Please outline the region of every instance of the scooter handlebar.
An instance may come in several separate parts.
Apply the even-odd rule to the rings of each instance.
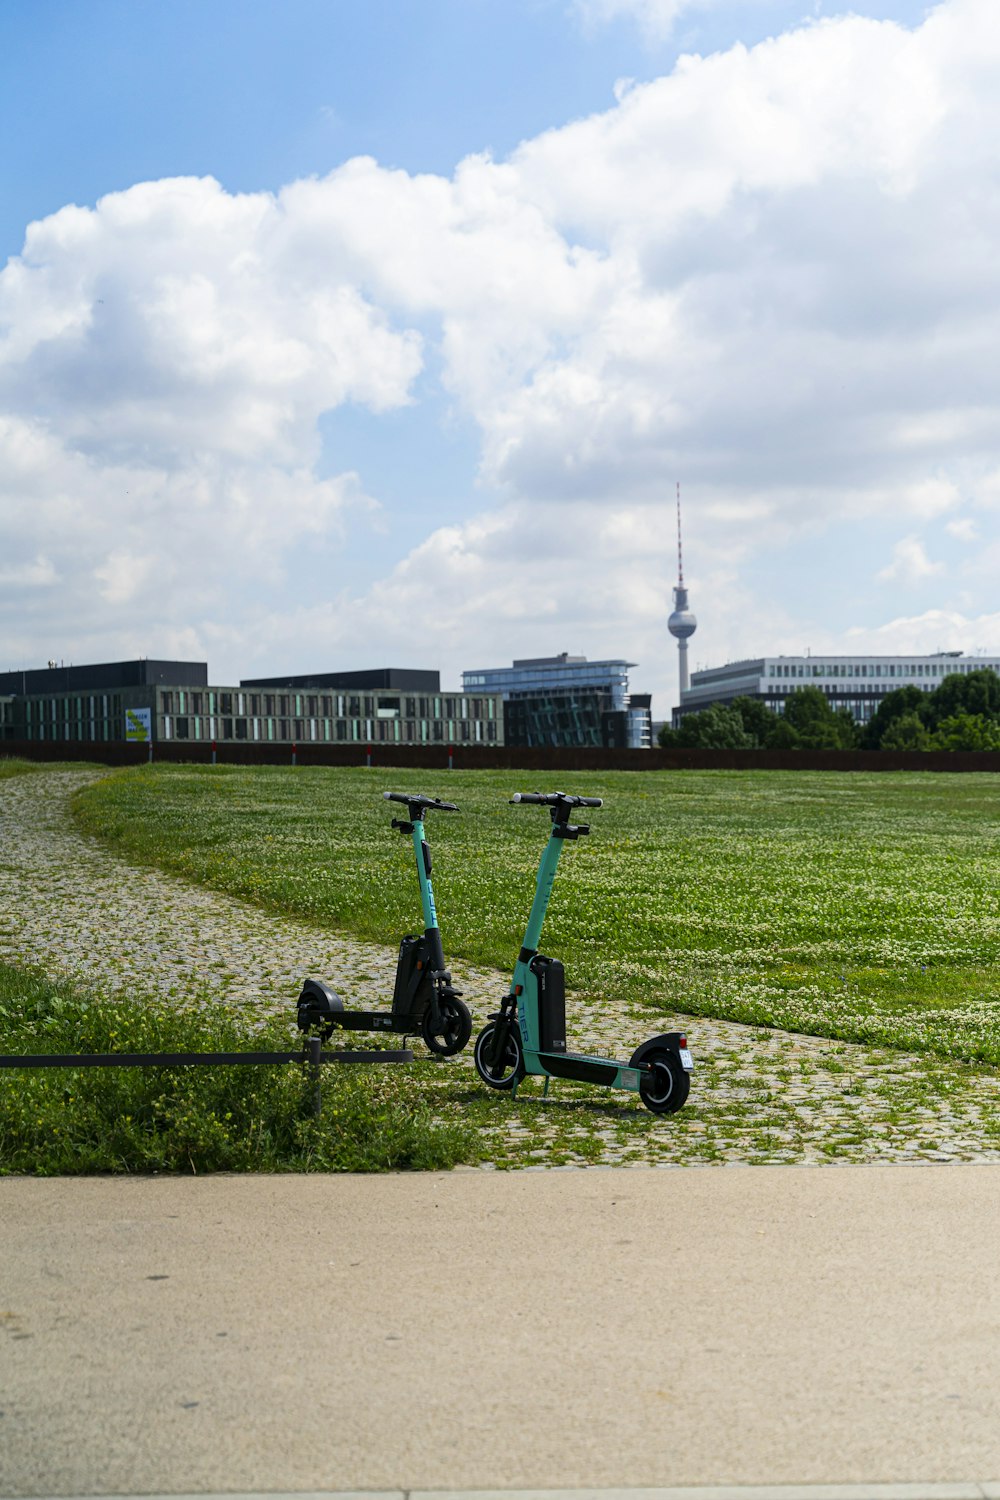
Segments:
[[[573,807],[581,806],[598,808],[603,806],[603,798],[589,798],[560,793],[543,794],[535,793],[516,793],[510,800],[510,804],[527,804],[544,805],[552,807],[560,806]]]
[[[399,802],[405,805],[409,808],[432,809],[448,811],[459,811],[457,805],[437,798],[430,798],[421,794],[409,795],[391,792],[383,792],[384,800]]]

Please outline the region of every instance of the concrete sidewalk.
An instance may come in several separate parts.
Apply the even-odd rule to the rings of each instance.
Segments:
[[[909,1482],[930,1496],[941,1481],[995,1489],[1000,1467],[1000,1164],[907,1167],[638,1169],[372,1177],[244,1177],[0,1181],[0,1491],[4,1496],[546,1489]]]

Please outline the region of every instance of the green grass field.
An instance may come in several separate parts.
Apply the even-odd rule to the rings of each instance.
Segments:
[[[427,826],[434,857],[434,882],[446,954],[509,970],[520,943],[548,821],[544,810],[508,806],[510,793],[554,785],[607,800],[592,816],[593,837],[568,847],[561,863],[542,946],[565,960],[569,987],[593,996],[650,1002],[681,1011],[1000,1064],[1000,896],[1000,777],[981,775],[711,772],[570,774],[161,766],[114,774],[79,793],[74,809],[81,826],[127,856],[313,923],[389,944],[421,924],[410,842],[391,832],[383,790],[423,791],[458,801],[462,815],[430,814]]]
[[[480,1159],[481,1136],[450,1102],[430,1104],[413,1071],[403,1067],[332,1067],[323,1069],[320,1116],[315,1116],[312,1080],[297,1064],[282,1065],[0,1071],[0,1173],[41,1175],[165,1171],[337,1171],[434,1170]],[[0,1054],[297,1050],[301,1039],[280,1016],[251,1028],[245,1017],[211,1006],[151,1006],[142,996],[109,999],[0,962]]]
[[[36,771],[39,767],[31,762],[16,758],[0,758],[0,781]]]

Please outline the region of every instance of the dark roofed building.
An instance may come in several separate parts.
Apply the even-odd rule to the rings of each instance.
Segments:
[[[125,740],[310,744],[503,744],[502,697],[485,691],[441,693],[438,671],[387,668],[353,672],[300,674],[241,682],[238,687],[209,686],[206,663],[144,660],[13,672],[0,675],[0,737],[8,741],[119,742]]]
[[[253,679],[241,679],[241,687],[253,687],[320,688],[354,690],[391,690],[422,693],[440,693],[440,672],[415,669],[383,668],[381,669],[323,673],[312,673]]]
[[[147,687],[165,684],[196,687],[207,685],[207,663],[191,661],[169,661],[141,658],[135,660],[95,664],[69,665],[50,663],[46,668],[0,673],[0,694],[16,694],[21,696],[81,692],[104,692],[112,689]]]

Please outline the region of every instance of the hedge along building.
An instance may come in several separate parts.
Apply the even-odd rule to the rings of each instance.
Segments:
[[[207,663],[140,660],[0,673],[0,736],[9,741],[119,742],[129,740],[311,744],[503,744],[502,700],[498,694],[441,693],[439,672],[396,669],[321,674],[242,682],[237,686],[209,685]]]
[[[768,656],[695,671],[672,716],[675,728],[684,716],[717,704],[728,705],[740,696],[763,701],[774,713],[782,713],[787,695],[809,684],[823,692],[833,709],[846,708],[857,723],[868,724],[883,699],[890,693],[909,685],[930,693],[947,677],[987,668],[1000,672],[1000,656],[966,657],[959,651],[922,656]]]

